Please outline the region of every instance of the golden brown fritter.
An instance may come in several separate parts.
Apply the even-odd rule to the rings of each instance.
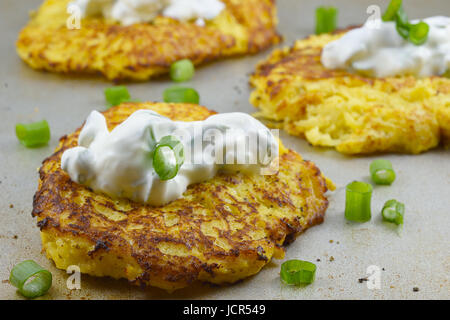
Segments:
[[[116,278],[126,278],[134,284],[156,286],[170,291],[187,286],[197,280],[220,284],[233,282],[255,274],[273,258],[282,258],[284,253],[283,245],[294,240],[295,236],[312,226],[323,221],[328,202],[325,193],[333,185],[312,162],[302,160],[299,154],[280,146],[280,167],[277,173],[269,176],[237,174],[231,175],[220,174],[208,181],[190,186],[182,198],[161,207],[152,207],[122,199],[118,200],[93,192],[87,188],[72,181],[60,166],[61,155],[67,149],[77,145],[78,129],[75,133],[62,137],[54,154],[45,160],[40,170],[39,188],[34,198],[33,216],[37,216],[44,249],[48,257],[53,260],[58,268],[65,269],[71,265],[78,265],[83,273],[98,276],[110,276]],[[124,104],[104,112],[110,130],[138,109],[151,109],[174,120],[190,121],[203,120],[215,113],[203,107],[192,105],[153,103]]]
[[[276,31],[276,11],[275,0],[223,0],[227,7],[213,20],[208,22],[204,28],[191,23],[183,23],[167,17],[157,17],[153,23],[145,23],[125,26],[100,18],[90,18],[81,20],[81,30],[70,30],[65,26],[69,15],[66,11],[67,4],[72,0],[46,0],[20,34],[17,43],[17,51],[20,57],[33,68],[65,73],[102,74],[111,80],[129,79],[138,80],[145,80],[160,74],[167,73],[170,66],[175,61],[186,58],[191,59],[196,65],[231,56],[257,52],[279,42],[280,38]]]
[[[334,147],[340,152],[348,154],[365,154],[379,152],[402,152],[416,154],[437,146],[440,141],[447,146],[450,144],[450,79],[443,77],[435,77],[419,79],[411,76],[406,77],[374,78],[353,74],[343,70],[328,70],[320,62],[322,49],[326,44],[343,36],[343,31],[335,34],[324,34],[297,41],[293,47],[274,51],[268,59],[259,64],[255,73],[251,78],[251,83],[255,88],[250,97],[251,104],[260,109],[256,117],[268,119],[268,124],[283,128],[291,134],[306,138],[311,144],[317,146]]]

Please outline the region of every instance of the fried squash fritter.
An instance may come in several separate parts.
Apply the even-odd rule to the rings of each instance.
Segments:
[[[161,207],[153,207],[121,199],[112,199],[105,195],[95,193],[86,187],[73,182],[60,166],[61,155],[66,149],[76,146],[80,128],[75,133],[62,137],[55,153],[44,161],[40,171],[39,187],[34,197],[32,214],[37,217],[44,250],[60,270],[72,265],[79,265],[81,272],[96,276],[109,276],[115,278],[126,278],[133,284],[158,287],[171,291],[185,287],[196,281],[203,281],[217,284],[232,283],[259,272],[273,258],[282,258],[284,254],[284,245],[294,240],[296,235],[323,221],[328,204],[325,192],[335,187],[312,162],[304,161],[299,154],[280,145],[280,170],[273,175],[220,174],[208,181],[190,186],[182,198]],[[153,103],[127,103],[104,112],[110,131],[138,109],[151,109],[174,120],[191,121],[205,119],[215,113],[197,105]]]
[[[227,7],[214,19],[207,22],[205,27],[198,26],[194,23],[180,22],[174,19],[160,16],[151,23],[145,23],[126,26],[101,18],[87,18],[81,20],[81,30],[70,30],[65,26],[69,15],[66,11],[67,4],[72,0],[46,0],[25,28],[21,31],[17,43],[17,53],[32,68],[64,73],[93,74],[100,73],[112,80],[130,79],[135,80],[145,80],[168,72],[170,65],[175,61],[186,58],[191,60],[197,65],[230,56],[255,53],[281,41],[276,31],[277,22],[275,0],[223,0]]]
[[[260,63],[250,81],[255,88],[251,95],[250,102],[261,110],[255,116],[268,120],[266,124],[283,128],[290,134],[303,137],[314,146],[334,147],[337,151],[347,154],[367,154],[381,152],[397,152],[417,154],[437,146],[441,141],[445,146],[450,146],[450,79],[443,77],[433,77],[420,79],[413,77],[372,78],[354,74],[341,70],[328,70],[322,65],[320,60],[322,49],[326,44],[341,37],[345,31],[340,31],[333,34],[315,35],[296,42],[293,47],[274,51],[268,59]]]

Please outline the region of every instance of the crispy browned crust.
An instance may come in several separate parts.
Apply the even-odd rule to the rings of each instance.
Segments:
[[[86,264],[92,263],[102,270],[108,269],[104,265],[114,257],[115,261],[127,261],[127,266],[136,264],[137,273],[133,274],[128,269],[99,272],[92,268],[81,271],[95,275],[106,275],[126,278],[135,284],[155,286],[170,290],[184,287],[197,280],[218,283],[231,283],[256,273],[274,257],[283,257],[282,245],[294,240],[296,235],[323,221],[328,202],[324,194],[327,190],[327,181],[312,162],[304,160],[292,150],[283,149],[278,173],[272,176],[220,175],[209,181],[190,186],[182,198],[162,207],[152,207],[124,200],[117,201],[100,194],[96,194],[85,187],[75,183],[60,169],[60,158],[65,149],[75,146],[80,128],[75,133],[62,137],[55,153],[44,161],[40,173],[39,188],[34,197],[32,214],[38,218],[38,224],[43,236],[43,244],[48,256],[56,262],[59,268],[66,268],[68,264],[79,264],[69,256],[59,257],[49,248],[59,239],[77,242],[71,248],[71,254]],[[104,112],[110,130],[137,109],[152,109],[175,120],[203,120],[214,113],[203,107],[192,105],[147,104],[127,104]],[[89,243],[89,251],[82,251],[78,243]],[[167,216],[174,222],[168,224]],[[66,263],[60,259],[72,260]],[[46,242],[52,239],[51,245]]]
[[[354,27],[350,27],[331,34],[313,35],[298,41],[290,48],[276,49],[266,60],[259,63],[250,81],[255,89],[252,93],[250,101],[254,106],[260,109],[259,116],[279,125],[291,134],[303,137],[314,145],[334,147],[340,152],[351,154],[368,154],[378,152],[402,152],[416,154],[435,147],[441,142],[445,145],[450,145],[450,79],[443,77],[416,78],[412,76],[376,78],[351,73],[345,70],[331,70],[324,67],[321,62],[322,49],[327,44]],[[355,125],[345,121],[331,121],[326,125],[328,116],[336,112],[336,120],[349,117],[362,122]],[[336,97],[341,97],[347,102],[336,105]],[[326,137],[322,139],[318,138],[319,133]]]
[[[21,31],[17,43],[17,51],[21,58],[33,68],[66,73],[101,73],[111,80],[129,79],[145,80],[160,74],[166,73],[173,62],[184,58],[191,59],[196,65],[231,56],[258,52],[280,41],[280,37],[276,31],[276,11],[275,0],[223,0],[227,7],[220,15],[205,27],[199,27],[192,23],[181,23],[172,19],[160,17],[152,24],[138,24],[130,26],[121,26],[116,23],[102,19],[83,19],[80,30],[68,30],[66,26],[67,15],[66,7],[69,0],[47,0],[25,28]]]

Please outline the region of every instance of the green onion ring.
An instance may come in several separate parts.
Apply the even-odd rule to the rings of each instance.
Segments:
[[[48,124],[46,120],[41,121],[28,124],[16,124],[15,131],[16,131],[16,135],[19,140],[24,146],[28,148],[32,148],[41,146],[45,145],[49,142],[50,138],[50,129]]]
[[[126,86],[112,86],[114,87],[107,88],[104,90],[105,98],[110,108],[121,104],[125,102],[129,102],[131,97]]]
[[[372,185],[362,182],[355,181],[347,185],[346,190],[345,215],[346,219],[351,221],[362,222],[368,222],[371,218],[371,203],[372,189]]]
[[[379,185],[391,185],[395,181],[396,177],[395,171],[393,169],[391,162],[388,160],[381,159],[373,160],[370,166],[370,170],[371,178],[373,182]]]
[[[164,136],[157,145],[154,151],[153,156],[153,166],[161,181],[163,181],[172,179],[176,176],[185,159],[184,152],[184,148],[182,142],[174,136]],[[167,147],[171,149],[174,155],[176,160],[176,164],[170,163],[163,151],[163,147]]]
[[[318,7],[316,10],[316,31],[315,29],[316,34],[328,33],[332,32],[336,29],[337,25],[337,18],[338,12],[337,8],[333,7]]]
[[[396,25],[396,29],[400,36],[412,43],[416,45],[422,45],[427,41],[428,37],[429,29],[429,25],[422,21],[416,24],[411,24],[408,19],[406,12],[403,8],[401,0],[392,0],[382,18],[382,20],[386,22],[391,21],[395,21]]]
[[[392,0],[389,5],[386,11],[382,17],[382,20],[386,22],[389,21],[394,21],[396,17],[397,12],[399,11],[402,5],[402,0]]]
[[[173,63],[170,68],[170,76],[173,81],[178,82],[182,82],[190,80],[194,75],[195,73],[195,69],[194,65],[191,60],[187,59],[183,59]]]
[[[396,16],[396,29],[399,34],[405,39],[407,40],[409,36],[410,30],[410,24],[406,13],[403,9],[402,7],[397,11]]]
[[[173,86],[164,90],[163,94],[163,98],[164,102],[169,103],[184,103],[199,104],[200,100],[199,94],[196,90],[192,88],[184,87]]]
[[[409,38],[409,26],[405,26],[400,24],[397,24],[396,27],[396,29],[399,35],[406,40]]]
[[[280,277],[282,281],[290,285],[311,284],[315,279],[316,265],[312,263],[307,261],[297,260],[289,260],[285,262],[281,265]]]
[[[421,45],[425,43],[427,41],[429,32],[429,25],[422,21],[420,23],[414,24],[410,26],[409,39],[410,42],[416,45]]]
[[[18,288],[18,290],[24,297],[29,298],[35,298],[44,295],[50,288],[52,284],[52,274],[48,271],[44,269],[35,262],[31,260],[26,260],[16,265],[11,271],[9,280],[12,285]],[[33,277],[35,277],[29,281],[28,280]]]
[[[381,214],[382,212],[382,217],[384,221],[386,221],[397,224],[398,225],[403,224],[404,219],[405,207],[403,203],[401,203],[394,199],[388,201],[384,204]]]

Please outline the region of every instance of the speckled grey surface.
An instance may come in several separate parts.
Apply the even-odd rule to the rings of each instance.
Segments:
[[[322,171],[336,182],[338,190],[330,195],[330,204],[324,224],[309,230],[288,247],[285,259],[296,258],[312,261],[319,259],[316,281],[305,289],[282,285],[279,278],[280,261],[275,260],[254,277],[234,285],[220,288],[199,284],[171,295],[157,289],[144,290],[130,286],[127,282],[82,276],[82,289],[70,292],[65,285],[67,277],[65,272],[57,269],[41,252],[39,232],[31,215],[32,198],[37,186],[37,169],[44,158],[52,153],[59,137],[79,126],[92,109],[104,109],[103,89],[111,84],[99,78],[73,78],[34,71],[27,67],[15,54],[15,40],[20,29],[27,21],[29,11],[38,7],[40,0],[0,0],[0,111],[2,124],[0,130],[0,299],[14,299],[21,298],[7,281],[11,267],[24,259],[33,259],[51,271],[54,276],[54,285],[44,299],[131,299],[182,298],[205,299],[364,299],[407,299],[440,298],[449,299],[450,249],[450,151],[436,150],[418,156],[400,155],[386,155],[394,164],[399,178],[392,187],[374,187],[372,222],[362,224],[349,223],[343,218],[344,202],[344,186],[353,179],[368,180],[368,165],[373,158],[350,158],[327,149],[314,149],[302,140],[282,134],[285,144],[318,164]],[[250,89],[247,84],[247,76],[253,69],[256,62],[267,55],[267,51],[256,56],[223,61],[200,68],[191,84],[201,93],[202,104],[221,112],[238,110],[250,113],[254,111],[248,100]],[[366,19],[366,6],[377,3],[385,5],[387,1],[363,0],[321,1],[279,0],[280,31],[285,37],[285,44],[291,44],[294,39],[304,37],[313,31],[313,9],[320,4],[332,4],[340,7],[340,26],[360,23]],[[47,119],[52,129],[52,139],[48,147],[37,149],[27,149],[20,145],[14,136],[14,124],[18,122]],[[406,222],[402,233],[383,223],[378,213],[384,201],[394,197],[406,204]],[[450,1],[438,1],[406,0],[406,6],[411,19],[439,14],[450,15]],[[166,80],[128,85],[133,97],[143,100],[160,100],[163,89],[171,83]],[[369,290],[366,282],[360,283],[358,279],[366,277],[366,268],[376,264],[381,270],[380,289]],[[419,287],[419,292],[413,292],[413,287]]]

